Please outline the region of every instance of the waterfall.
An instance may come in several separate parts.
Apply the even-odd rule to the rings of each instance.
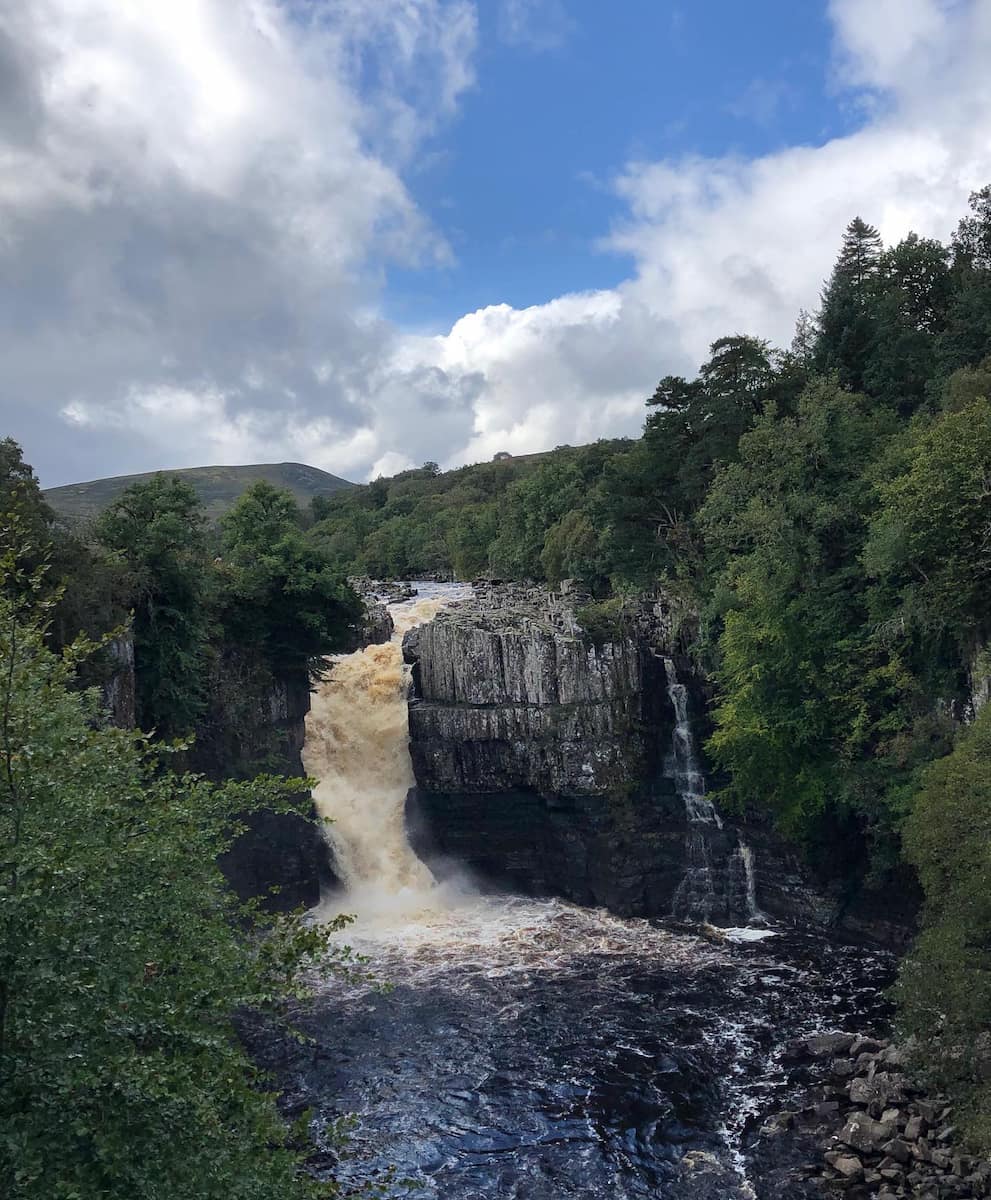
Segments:
[[[349,895],[359,894],[362,912],[426,903],[436,886],[431,872],[411,849],[405,831],[405,801],[414,779],[408,748],[408,672],[401,655],[404,632],[430,619],[451,601],[451,595],[436,595],[390,606],[395,628],[392,639],[334,659],[330,673],[317,690],[307,719],[303,761],[307,774],[319,780],[312,795],[318,814],[328,822],[324,830],[333,850],[337,872]]]
[[[722,829],[722,821],[715,807],[705,794],[705,783],[695,746],[688,710],[688,688],[678,680],[676,665],[670,657],[663,658],[667,681],[667,692],[674,709],[676,721],[672,737],[672,752],[668,761],[668,773],[674,780],[678,793],[684,801],[689,822],[699,824],[713,824]]]
[[[741,835],[738,852],[743,864],[746,890],[745,894],[747,919],[749,924],[766,923],[766,917],[759,907],[757,900],[755,864],[753,849],[744,841]]]
[[[734,846],[731,834],[724,829],[719,813],[705,792],[705,780],[695,745],[688,706],[688,688],[679,680],[674,659],[663,657],[668,693],[675,715],[671,751],[665,762],[665,774],[674,781],[676,790],[684,804],[687,823],[685,842],[685,872],[673,898],[672,915],[679,919],[704,922],[746,920],[749,924],[765,920],[757,902],[753,850],[740,836]]]

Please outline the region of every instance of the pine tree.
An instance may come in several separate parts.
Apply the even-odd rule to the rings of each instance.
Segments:
[[[818,319],[819,333],[816,348],[816,365],[822,372],[836,371],[841,386],[857,391],[862,390],[864,370],[874,332],[874,323],[870,305],[883,248],[879,231],[858,216],[847,225],[840,252],[829,282],[824,290]]]

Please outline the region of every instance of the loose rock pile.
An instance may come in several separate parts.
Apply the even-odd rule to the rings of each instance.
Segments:
[[[919,1089],[907,1072],[905,1050],[889,1042],[836,1032],[790,1043],[783,1056],[786,1062],[822,1064],[824,1082],[814,1089],[803,1109],[779,1113],[771,1123],[778,1129],[797,1129],[814,1134],[823,1153],[821,1162],[807,1164],[805,1175],[818,1178],[827,1193],[842,1193],[850,1200],[895,1200],[906,1196],[927,1200],[974,1200],[991,1195],[991,1164],[961,1152],[952,1109],[946,1097]]]

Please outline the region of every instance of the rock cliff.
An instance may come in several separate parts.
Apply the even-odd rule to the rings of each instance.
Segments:
[[[584,597],[516,586],[492,586],[406,635],[403,653],[414,669],[410,716],[411,753],[417,785],[408,805],[409,826],[416,850],[441,873],[446,859],[456,861],[485,882],[525,891],[563,895],[579,903],[604,905],[620,913],[666,914],[683,873],[684,807],[664,769],[676,719],[665,686],[664,652],[679,653],[670,623],[655,605],[641,604],[621,616],[625,632],[595,643],[579,623]]]
[[[136,721],[136,689],[134,643],[132,635],[127,631],[109,641],[105,651],[109,669],[101,687],[103,705],[112,724],[122,728],[134,728]]]
[[[198,737],[197,768],[215,778],[246,778],[264,771],[295,779],[305,777],[301,754],[305,736],[305,723],[311,702],[310,682],[306,670],[288,671],[274,677],[249,648],[230,649],[218,658],[211,687],[212,701],[210,718]],[[263,897],[264,906],[276,912],[315,905],[334,879],[329,852],[311,803],[309,817],[265,811],[246,817],[247,829],[220,863],[233,888],[243,897]],[[374,595],[365,596],[365,614],[348,649],[390,640],[394,628],[390,612]]]
[[[252,652],[241,648],[225,652],[215,666],[210,717],[197,737],[192,765],[214,779],[247,778],[263,772],[298,779],[305,775],[300,757],[305,733],[305,719],[310,707],[310,681],[304,669],[273,677]],[[245,817],[246,830],[219,864],[235,891],[244,898],[262,897],[265,908],[284,912],[300,905],[311,906],[318,902],[322,888],[332,882],[325,843],[314,820],[301,815],[262,811]]]
[[[437,874],[464,868],[484,885],[565,897],[578,903],[602,905],[622,915],[677,916],[736,924],[759,914],[836,926],[892,943],[904,939],[907,923],[849,903],[849,896],[815,887],[795,854],[761,820],[738,822],[719,814],[704,795],[704,763],[686,759],[686,736],[693,757],[705,738],[708,689],[686,652],[697,634],[693,621],[662,597],[616,606],[592,605],[581,595],[513,585],[489,585],[405,636],[403,649],[414,675],[409,710],[411,755],[417,784],[406,805],[412,845]]]

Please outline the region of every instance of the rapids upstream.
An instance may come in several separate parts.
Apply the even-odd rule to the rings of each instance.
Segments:
[[[358,914],[345,936],[389,990],[327,978],[297,1021],[313,1041],[272,1045],[261,1056],[275,1069],[292,1109],[312,1108],[318,1167],[349,1185],[378,1181],[387,1196],[432,1200],[676,1197],[698,1200],[805,1196],[774,1185],[754,1134],[762,1116],[783,1099],[794,1082],[777,1056],[785,1040],[824,1029],[871,1026],[885,1018],[879,988],[890,968],[884,957],[814,935],[759,930],[695,931],[627,919],[557,901],[476,895],[467,885],[437,884],[406,842],[403,815],[410,770],[401,634],[459,596],[443,585],[422,585],[418,598],[392,607],[397,631],[393,641],[340,659],[314,699],[303,756],[307,772],[321,781],[313,796],[322,815],[334,820],[329,832],[337,871],[348,893],[327,899],[327,911]],[[346,1158],[339,1162],[332,1135],[341,1117],[355,1118]]]

